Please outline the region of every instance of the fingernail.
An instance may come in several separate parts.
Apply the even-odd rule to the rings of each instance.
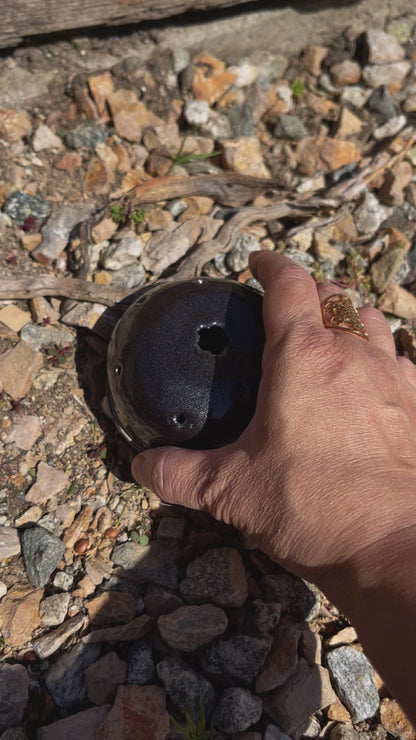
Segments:
[[[145,458],[141,455],[137,455],[133,460],[131,468],[133,477],[139,483],[144,483],[145,467]]]

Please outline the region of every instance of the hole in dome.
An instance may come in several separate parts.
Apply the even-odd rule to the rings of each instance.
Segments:
[[[199,330],[199,339],[198,344],[201,349],[209,352],[215,355],[221,355],[229,343],[229,339],[225,330],[221,327],[217,325],[213,325],[209,327],[204,327]]]
[[[174,421],[178,426],[182,426],[185,424],[186,420],[186,415],[183,413],[179,413],[174,417]]]

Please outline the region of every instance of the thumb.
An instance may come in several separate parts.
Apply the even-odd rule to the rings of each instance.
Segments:
[[[195,509],[204,508],[204,494],[213,478],[213,470],[218,467],[218,457],[214,451],[193,451],[176,447],[161,447],[147,450],[137,455],[132,461],[132,475],[137,482],[151,490],[166,502],[180,505]]]

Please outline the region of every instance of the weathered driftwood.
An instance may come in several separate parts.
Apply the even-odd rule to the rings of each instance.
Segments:
[[[115,26],[155,20],[184,13],[190,10],[204,10],[242,4],[248,0],[71,0],[65,3],[57,0],[0,0],[0,5],[2,21],[0,27],[0,49],[14,46],[29,37],[92,27]]]

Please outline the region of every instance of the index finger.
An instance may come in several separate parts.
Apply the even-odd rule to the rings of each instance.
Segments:
[[[316,284],[309,274],[289,258],[275,252],[264,251],[250,253],[250,269],[265,289],[263,301],[263,318],[266,338],[278,341],[286,334],[289,328],[299,328],[304,332],[319,329],[325,331],[322,322],[320,303]]]

